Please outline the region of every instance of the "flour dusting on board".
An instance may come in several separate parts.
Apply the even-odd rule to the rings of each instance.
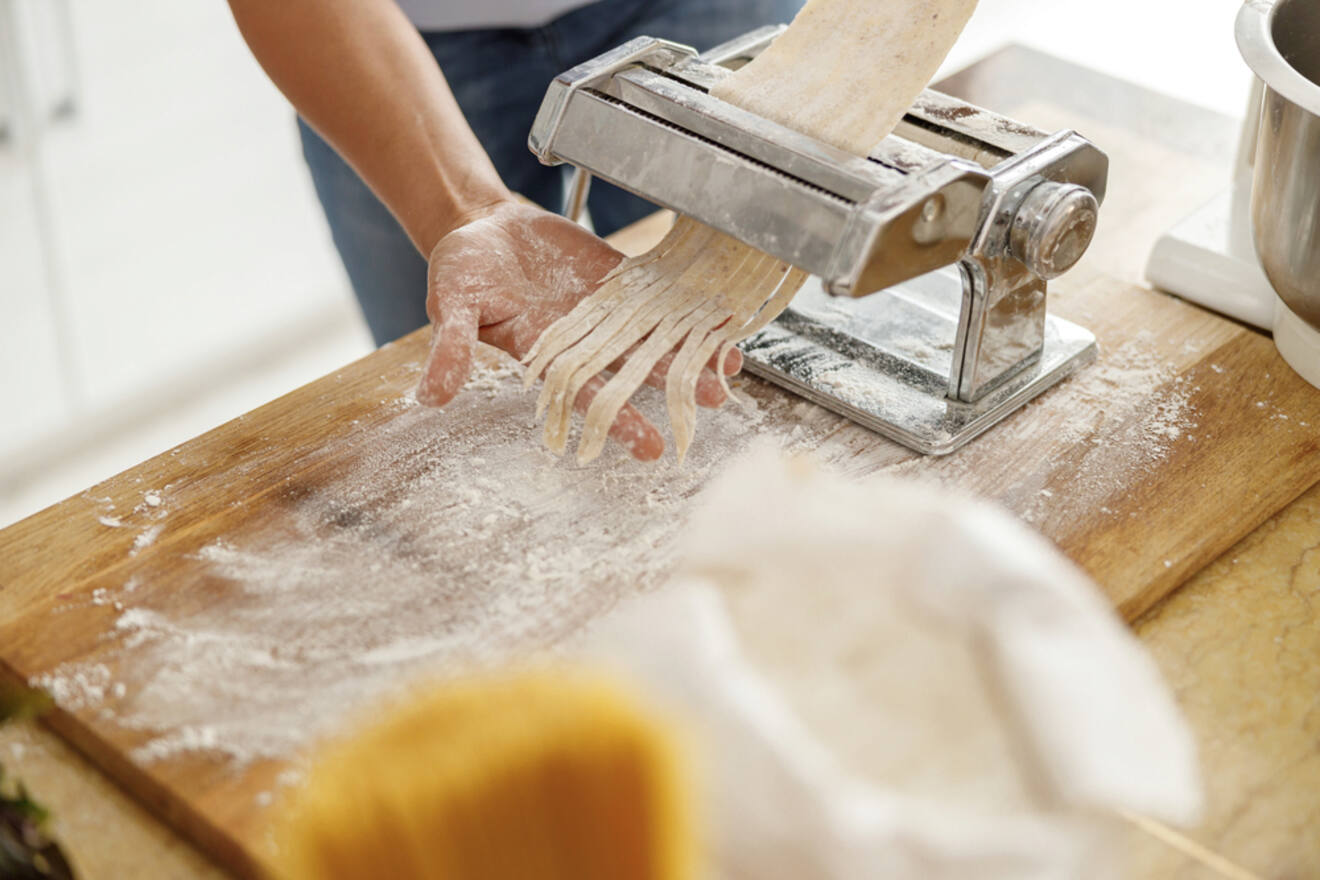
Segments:
[[[109,639],[109,665],[66,664],[40,680],[66,708],[100,705],[105,718],[145,736],[132,757],[145,764],[186,752],[215,752],[241,764],[258,758],[292,756],[316,734],[419,675],[496,662],[511,652],[555,644],[622,597],[661,584],[672,567],[674,541],[695,498],[716,467],[745,446],[759,413],[736,405],[702,413],[702,430],[684,466],[639,464],[614,448],[599,463],[583,468],[543,450],[531,418],[535,393],[521,390],[516,366],[480,368],[463,395],[439,412],[404,400],[384,427],[327,443],[353,443],[352,464],[330,476],[295,478],[266,514],[206,543],[197,551],[205,573],[189,582],[151,585],[149,568],[133,583],[99,596],[121,610]],[[210,607],[196,608],[197,595],[216,597]]]
[[[1176,443],[1196,443],[1199,414],[1191,399],[1200,390],[1161,355],[1150,331],[1142,331],[1115,348],[1102,351],[1098,362],[1082,370],[974,442],[968,449],[943,459],[922,459],[902,464],[895,470],[954,486],[971,484],[971,470],[997,461],[1014,467],[995,478],[997,497],[1029,523],[1048,529],[1047,519],[1110,511],[1105,503],[1129,489],[1166,460]],[[1067,480],[1047,486],[1051,467],[1031,468],[1010,451],[1016,449],[1042,449],[1069,456],[1071,466],[1061,469]]]
[[[173,501],[168,485],[139,506],[149,520],[129,580],[99,584],[91,602],[110,616],[104,649],[39,679],[65,709],[97,711],[102,719],[142,734],[133,758],[146,763],[200,750],[234,761],[292,757],[322,732],[418,676],[502,661],[512,653],[557,644],[626,595],[655,588],[674,570],[676,541],[701,489],[759,432],[792,449],[816,449],[822,461],[846,474],[897,471],[963,486],[999,499],[1049,535],[1051,519],[1098,511],[1165,461],[1175,445],[1197,442],[1196,387],[1159,356],[1151,336],[1137,335],[952,457],[918,458],[778,389],[757,388],[756,395],[782,417],[764,420],[754,404],[700,412],[701,429],[685,463],[636,464],[615,446],[597,463],[581,467],[542,448],[532,416],[536,391],[522,391],[516,365],[479,368],[464,394],[443,410],[426,409],[407,397],[382,400],[386,421],[370,428],[356,423],[326,437],[300,471],[222,534],[188,545],[200,566],[172,566],[152,531]],[[663,413],[661,395],[642,393],[643,411]]]

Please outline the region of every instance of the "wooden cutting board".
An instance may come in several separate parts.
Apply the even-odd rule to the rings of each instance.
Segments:
[[[805,451],[858,479],[879,471],[935,480],[1000,501],[1038,528],[1095,577],[1123,614],[1131,619],[1320,479],[1320,394],[1294,377],[1262,335],[1129,282],[1156,229],[1194,204],[1161,208],[1173,196],[1212,195],[1219,168],[1194,151],[1054,100],[989,101],[964,77],[962,94],[1041,126],[1074,126],[1111,151],[1114,175],[1099,238],[1085,264],[1054,286],[1053,309],[1097,332],[1100,361],[949,459],[924,459],[753,378],[740,381],[742,407],[704,415],[688,465],[639,466],[614,453],[585,468],[541,451],[529,401],[509,369],[492,360],[461,399],[439,413],[408,401],[427,342],[423,331],[0,532],[0,666],[13,678],[44,680],[60,701],[49,723],[136,796],[241,876],[259,875],[272,808],[300,749],[324,724],[370,705],[382,692],[422,670],[498,658],[557,641],[625,595],[661,584],[675,563],[675,542],[703,487],[754,441]]]

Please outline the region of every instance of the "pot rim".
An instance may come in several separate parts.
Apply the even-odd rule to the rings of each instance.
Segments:
[[[1285,59],[1273,40],[1273,25],[1277,10],[1285,3],[1298,0],[1246,0],[1237,15],[1235,33],[1240,53],[1253,72],[1270,88],[1288,100],[1316,116],[1320,116],[1320,84],[1314,83],[1304,76]]]

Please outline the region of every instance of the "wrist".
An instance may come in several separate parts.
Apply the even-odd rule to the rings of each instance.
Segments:
[[[486,186],[446,200],[434,200],[433,207],[438,201],[440,208],[434,207],[412,235],[415,243],[424,256],[429,255],[443,238],[453,231],[490,215],[506,205],[516,203],[517,198],[501,184],[497,186]]]
[[[520,204],[518,197],[508,190],[502,188],[498,191],[489,192],[480,197],[474,197],[465,201],[451,217],[447,228],[442,231],[445,234],[492,215],[509,205]]]

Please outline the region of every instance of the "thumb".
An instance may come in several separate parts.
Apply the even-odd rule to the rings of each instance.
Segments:
[[[416,394],[419,403],[430,406],[442,406],[448,403],[465,384],[470,373],[473,353],[478,337],[477,315],[470,308],[446,308],[444,316],[433,327],[431,347]]]

